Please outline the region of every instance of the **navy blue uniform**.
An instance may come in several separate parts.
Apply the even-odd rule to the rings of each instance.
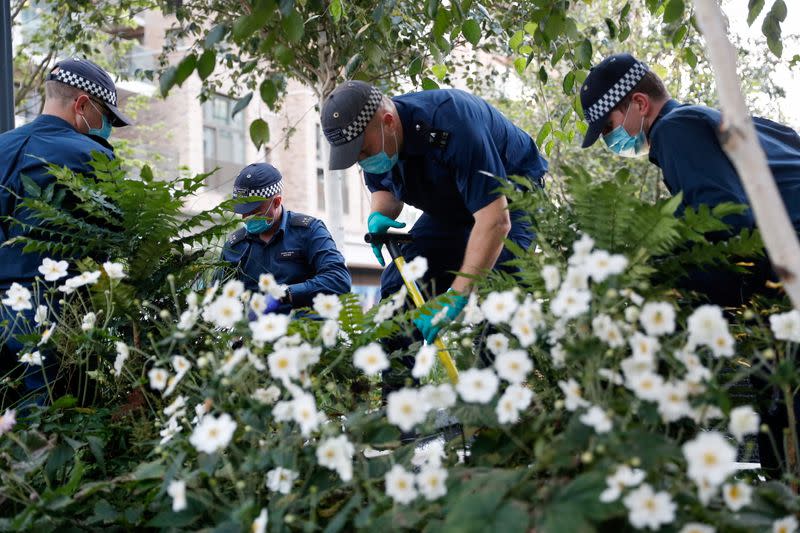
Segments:
[[[258,291],[258,281],[261,274],[271,273],[278,283],[287,285],[291,294],[292,308],[310,306],[316,294],[343,294],[349,292],[351,287],[351,278],[343,257],[323,222],[313,217],[283,209],[279,226],[269,241],[265,242],[257,235],[249,235],[244,227],[230,235],[223,249],[223,259],[237,266],[237,279],[242,280],[247,290]],[[280,311],[287,312],[291,309],[285,304]]]
[[[102,144],[95,138],[82,134],[63,119],[50,115],[41,115],[30,123],[0,135],[0,216],[9,216],[15,213],[18,201],[14,194],[25,197],[25,193],[20,176],[26,175],[44,189],[56,179],[47,173],[47,163],[66,167],[78,173],[90,174],[92,170],[88,163],[92,158],[92,152],[100,152],[113,159],[113,152],[109,144]],[[42,256],[35,253],[23,253],[21,244],[0,247],[0,289],[7,289],[14,281],[29,287],[35,277],[39,275],[38,268],[42,261]],[[0,220],[0,245],[12,238],[27,233],[18,225],[13,225],[5,220]],[[16,217],[35,225],[24,212],[17,212]]]
[[[532,138],[485,101],[466,92],[449,89],[407,94],[393,98],[402,124],[403,146],[398,162],[390,172],[380,175],[365,173],[365,182],[370,191],[389,191],[398,199],[425,212],[410,231],[415,241],[402,249],[407,260],[421,254],[429,260],[429,272],[424,280],[436,282],[435,293],[448,289],[453,277],[446,271],[456,271],[461,267],[467,242],[474,222],[473,214],[497,199],[501,195],[495,191],[501,183],[494,176],[502,178],[512,175],[526,176],[541,186],[548,164],[541,156]],[[507,238],[524,248],[529,247],[534,237],[530,228],[512,216],[512,227]],[[382,298],[397,291],[403,283],[393,263],[384,271],[381,282]],[[510,252],[504,249],[497,263],[501,263],[511,258]]]
[[[650,161],[661,168],[666,186],[673,195],[683,191],[683,206],[699,207],[702,203],[712,207],[723,202],[749,204],[745,190],[733,165],[722,149],[717,136],[722,114],[717,110],[697,105],[682,105],[673,99],[664,105],[650,131]],[[759,141],[766,154],[768,164],[794,227],[800,231],[800,138],[794,130],[766,119],[754,117],[754,123]],[[756,227],[751,210],[741,215],[733,216],[726,220],[737,230]]]

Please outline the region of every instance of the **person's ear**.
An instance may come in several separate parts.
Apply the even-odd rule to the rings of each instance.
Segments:
[[[632,100],[634,104],[638,109],[641,116],[647,116],[652,107],[649,96],[643,93],[634,93],[632,96]]]
[[[274,209],[277,210],[282,204],[282,195],[276,195],[274,199]]]

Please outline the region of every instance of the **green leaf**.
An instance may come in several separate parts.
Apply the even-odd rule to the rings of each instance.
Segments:
[[[419,74],[422,70],[422,59],[418,56],[413,59],[409,65],[408,72],[409,77],[413,77]]]
[[[529,22],[524,25],[524,29],[525,33],[532,35],[535,33],[538,28],[538,24],[531,22]]]
[[[576,48],[575,53],[576,62],[580,65],[586,68],[591,67],[592,55],[592,44],[588,39],[584,39]]]
[[[544,84],[546,84],[548,80],[548,75],[546,71],[543,66],[541,66],[537,74],[539,80]]]
[[[260,118],[259,118],[250,123],[250,136],[253,143],[259,148],[263,145],[269,142],[269,127],[266,121]]]
[[[514,65],[517,72],[521,75],[523,74],[526,68],[528,63],[526,58],[522,57],[518,57],[514,62]]]
[[[283,30],[286,35],[289,42],[295,43],[301,40],[304,33],[304,22],[302,17],[298,12],[293,10],[287,17],[282,18],[281,23]]]
[[[436,64],[431,67],[431,70],[438,80],[443,81],[447,73],[447,69],[445,65],[441,64]]]
[[[525,45],[521,46],[518,51],[519,54],[526,56],[530,55],[533,51],[533,48],[529,45]]]
[[[24,189],[28,196],[38,198],[41,194],[41,189],[37,183],[32,179],[26,175],[22,174],[21,177],[22,184]]]
[[[440,2],[437,0],[426,0],[426,7],[425,5],[427,15],[429,19],[434,19],[436,18]]]
[[[677,48],[681,43],[686,35],[688,31],[688,25],[681,25],[673,34],[671,40],[672,45]]]
[[[669,0],[665,7],[663,18],[664,23],[670,23],[675,21],[679,19],[683,14],[685,7],[684,0]]]
[[[573,90],[575,81],[575,75],[574,71],[570,71],[564,78],[562,85],[563,90],[565,94],[571,94]]]
[[[748,5],[748,15],[747,20],[748,26],[752,25],[752,24],[761,12],[764,6],[765,2],[764,0],[749,0]]]
[[[176,66],[169,66],[161,75],[159,82],[159,86],[162,97],[166,97],[168,95],[169,91],[175,84],[175,79],[177,70]]]
[[[278,44],[275,48],[274,53],[275,57],[282,65],[287,66],[291,64],[294,61],[295,55],[294,51],[290,48],[282,44]]]
[[[204,48],[211,48],[218,43],[223,39],[228,30],[226,26],[220,24],[213,27],[206,35],[204,42]]]
[[[630,12],[631,6],[630,7],[630,2],[626,2],[620,13],[620,18],[621,20],[626,18]]]
[[[605,22],[608,29],[610,39],[615,39],[618,32],[617,26],[615,22],[611,19],[609,18],[605,18]]]
[[[775,1],[769,13],[776,18],[780,22],[785,21],[787,14],[787,8],[784,0],[775,0]]]
[[[234,24],[232,32],[233,41],[242,42],[248,38],[259,29],[265,26],[267,20],[270,14],[270,9],[263,7],[250,14],[246,14],[239,17]]]
[[[353,78],[354,72],[358,69],[362,62],[362,57],[361,53],[356,53],[348,60],[345,66],[345,76],[348,78]]]
[[[443,36],[450,25],[451,21],[451,16],[447,9],[439,8],[437,12],[433,27],[433,37],[439,38]]]
[[[133,473],[132,472],[133,479],[138,481],[150,479],[162,479],[164,474],[165,468],[163,464],[158,461],[151,461],[153,462],[141,463]]]
[[[181,87],[183,83],[195,69],[197,62],[197,57],[194,53],[187,56],[179,63],[176,71],[174,83]]]
[[[773,16],[772,11],[766,15],[762,24],[762,32],[767,39],[767,43],[770,50],[779,58],[782,54],[783,46],[781,36],[781,30],[779,21]]]
[[[552,131],[552,125],[550,121],[544,123],[537,135],[536,140],[536,145],[541,147],[543,142]]]
[[[697,64],[697,58],[690,48],[685,48],[683,52],[684,59],[690,67],[695,68]]]
[[[481,30],[479,24],[473,19],[467,19],[462,25],[462,33],[464,36],[473,46],[477,45],[481,38]]]
[[[333,0],[330,5],[329,9],[334,22],[338,23],[341,18],[343,11],[341,0]]]
[[[524,37],[524,34],[522,30],[519,30],[514,33],[509,42],[509,46],[512,51],[516,52],[518,47],[520,46]]]
[[[213,50],[205,50],[198,60],[197,63],[197,71],[200,78],[204,80],[214,71],[216,63],[216,52]]]
[[[77,403],[77,398],[71,395],[64,395],[55,400],[49,408],[53,410],[64,409],[68,409],[74,407]],[[27,177],[23,175],[23,183]],[[27,191],[27,185],[26,188]]]
[[[237,114],[248,106],[253,97],[253,93],[251,92],[246,95],[238,100],[233,109],[231,115],[231,119]]]
[[[625,21],[620,27],[619,35],[618,36],[618,40],[621,42],[625,41],[630,35],[630,26]]]
[[[439,89],[439,86],[435,81],[428,77],[424,77],[422,80],[422,86],[423,90],[428,90]]]
[[[278,95],[278,90],[276,84],[270,79],[266,79],[261,83],[260,88],[260,96],[263,102],[267,104],[270,109],[274,110]]]

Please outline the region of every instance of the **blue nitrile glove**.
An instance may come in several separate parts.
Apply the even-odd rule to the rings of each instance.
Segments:
[[[276,299],[269,295],[266,295],[266,305],[264,310],[262,314],[274,313],[278,311],[282,304],[280,300]],[[258,316],[251,308],[248,312],[248,321],[254,321],[258,319]]]
[[[389,228],[402,228],[407,225],[403,222],[398,222],[376,211],[370,214],[368,218],[368,231],[371,233],[386,233]],[[381,266],[386,266],[381,252],[382,245],[372,244],[373,252]]]
[[[462,311],[467,303],[467,298],[459,294],[452,289],[448,289],[441,301],[434,302],[422,308],[422,313],[413,321],[422,334],[424,339],[429,343],[433,343],[442,327],[456,318]],[[444,313],[437,323],[433,324],[434,318],[441,313],[444,307]]]

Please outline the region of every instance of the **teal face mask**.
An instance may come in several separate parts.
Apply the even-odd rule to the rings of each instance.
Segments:
[[[95,135],[101,137],[105,139],[109,139],[112,131],[112,126],[110,122],[107,118],[95,105],[90,99],[89,102],[96,111],[101,115],[102,119],[101,128],[92,128],[91,126],[83,115],[81,115],[85,123],[89,129],[87,134],[91,135]]]
[[[260,234],[272,228],[276,222],[276,219],[264,216],[254,216],[246,219],[245,224],[246,230],[249,234],[256,235]],[[265,213],[273,206],[271,201]]]
[[[383,174],[390,171],[398,161],[398,155],[396,134],[394,137],[396,148],[394,156],[389,156],[385,151],[385,146],[383,124],[381,124],[382,151],[376,154],[359,161],[359,164],[365,172],[373,174]]]
[[[603,136],[603,140],[609,149],[616,154],[625,157],[639,157],[649,153],[649,144],[643,130],[643,126],[644,116],[642,120],[639,133],[635,136],[631,135],[625,130],[624,125],[630,108],[630,104],[622,124],[617,127],[608,134]]]

